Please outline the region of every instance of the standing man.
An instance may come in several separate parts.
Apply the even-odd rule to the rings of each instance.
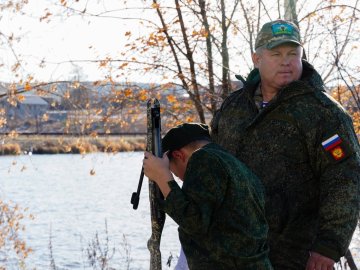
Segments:
[[[179,226],[179,238],[189,266],[190,270],[269,270],[273,269],[268,258],[268,248],[266,242],[268,228],[264,213],[264,197],[262,183],[250,170],[237,159],[217,145],[211,142],[208,127],[202,124],[192,123],[185,123],[170,130],[164,137],[162,143],[164,154],[163,158],[158,158],[146,151],[143,163],[145,175],[154,180],[158,185],[165,198],[161,203],[163,209]],[[174,180],[171,171],[184,182],[181,189]]]
[[[323,82],[320,76],[311,65],[302,59],[302,49],[298,27],[290,21],[278,20],[264,24],[255,41],[256,50],[252,57],[255,68],[249,75],[242,89],[231,94],[223,103],[220,109],[215,115],[211,124],[213,139],[247,165],[264,183],[266,194],[266,204],[265,211],[269,227],[270,259],[275,270],[331,270],[333,266],[347,250],[359,218],[360,191],[359,184],[360,170],[359,143],[353,128],[352,119],[339,104],[325,93]]]

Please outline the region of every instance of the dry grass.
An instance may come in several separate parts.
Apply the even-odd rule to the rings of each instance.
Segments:
[[[19,144],[15,143],[8,143],[10,144],[6,144],[0,145],[0,154],[3,155],[17,155],[21,154],[21,148]]]
[[[19,135],[10,137],[6,136],[1,137],[0,151],[0,155],[18,155],[24,153],[32,152],[34,154],[49,154],[72,153],[83,154],[97,152],[106,152],[110,153],[130,151],[141,151],[145,150],[145,136],[78,136],[56,135]]]

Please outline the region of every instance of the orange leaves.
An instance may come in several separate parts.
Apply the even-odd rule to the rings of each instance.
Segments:
[[[0,201],[0,213],[1,211],[0,220],[0,249],[2,250],[6,246],[10,246],[15,252],[20,259],[20,260],[24,260],[32,250],[26,246],[26,242],[20,238],[20,232],[24,230],[24,226],[19,223],[25,218],[23,213],[27,210],[22,210],[18,205],[14,204],[7,203],[1,200]]]
[[[69,99],[70,97],[70,91],[68,90],[64,93],[63,98],[65,99]]]
[[[118,68],[119,69],[123,69],[127,66],[128,66],[129,63],[127,62],[125,62],[121,64]]]
[[[47,8],[46,11],[45,15],[44,15],[39,19],[40,21],[41,22],[46,20],[48,23],[50,20],[50,18],[53,14],[50,12],[49,11]]]
[[[111,58],[109,57],[107,57],[103,60],[101,60],[99,66],[102,67],[106,67],[111,60]]]
[[[152,3],[151,7],[155,9],[159,9],[160,8],[160,4],[156,3]]]
[[[130,97],[133,93],[132,89],[128,88],[124,90],[124,93],[125,97]]]
[[[73,81],[70,86],[71,88],[75,89],[79,89],[80,87],[80,82],[78,81]]]
[[[178,101],[177,100],[176,96],[172,95],[169,95],[166,97],[168,102],[170,103],[174,103]]]
[[[161,32],[151,32],[149,36],[147,42],[146,40],[146,45],[151,46],[165,46],[165,42],[166,38],[164,34]]]
[[[360,136],[360,115],[358,106],[353,97],[353,96],[355,92],[358,96],[360,92],[360,86],[357,86],[350,90],[347,86],[339,86],[332,89],[331,89],[330,93],[332,97],[336,99],[341,105],[345,107],[351,116],[352,118],[355,131],[358,136]]]
[[[143,90],[140,90],[138,97],[139,100],[142,101],[146,101],[148,98],[147,90],[145,89],[141,89]]]
[[[3,116],[0,116],[0,128],[6,125],[7,123],[7,121],[5,117]],[[1,115],[1,111],[0,114]]]
[[[45,96],[49,93],[47,91],[41,88],[37,88],[36,90],[36,94],[40,96]]]
[[[24,87],[25,91],[30,91],[32,88],[29,82],[26,82]]]
[[[193,30],[192,35],[193,37],[197,36],[205,38],[207,38],[209,35],[208,31],[204,30],[206,29],[202,29],[199,31]]]
[[[19,102],[23,102],[25,99],[26,98],[22,95],[18,95],[17,98],[17,99]]]
[[[49,117],[49,116],[46,112],[44,115],[43,113],[42,120],[44,121],[48,121]]]

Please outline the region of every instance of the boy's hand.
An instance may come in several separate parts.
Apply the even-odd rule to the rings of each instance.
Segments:
[[[310,256],[307,263],[306,270],[333,270],[334,264],[335,264],[334,260],[333,260],[318,253],[314,252],[310,252]]]
[[[152,154],[148,152],[145,152],[144,155],[143,163],[144,173],[148,178],[156,182],[165,198],[167,198],[167,197],[171,190],[170,189],[169,185],[166,183],[173,179],[173,177],[169,169],[169,160],[165,152],[162,158],[157,157]]]

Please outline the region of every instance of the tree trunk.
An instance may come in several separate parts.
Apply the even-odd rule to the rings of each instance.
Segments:
[[[212,45],[211,38],[210,29],[206,12],[206,1],[204,0],[199,0],[200,11],[203,25],[207,34],[206,39],[207,61],[207,62],[209,81],[210,104],[210,111],[215,114],[216,109],[217,109],[215,97],[215,88],[214,79],[213,60]]]
[[[229,95],[230,91],[230,86],[229,65],[229,55],[227,45],[227,31],[228,29],[226,16],[225,9],[225,4],[224,0],[221,0],[221,12],[222,12],[221,16],[222,36],[221,52],[222,56],[222,98],[224,99]]]

